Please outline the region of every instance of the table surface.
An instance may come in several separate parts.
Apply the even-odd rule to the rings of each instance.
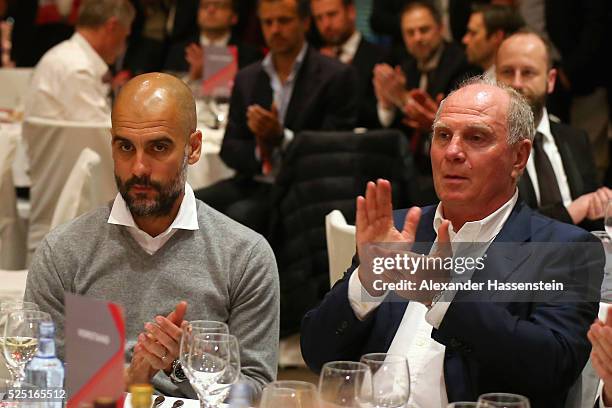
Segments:
[[[172,408],[174,402],[180,399],[184,401],[184,405],[180,408],[201,408],[198,400],[191,399],[177,398],[170,397],[166,396],[164,402],[157,408]],[[124,408],[132,408],[131,401],[131,394],[127,393],[127,395],[124,404]],[[228,407],[228,404],[221,404],[221,407]],[[156,396],[154,394],[152,400],[154,400]]]

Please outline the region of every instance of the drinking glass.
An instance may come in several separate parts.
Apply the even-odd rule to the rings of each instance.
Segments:
[[[38,349],[38,340],[40,337],[40,327],[42,322],[52,322],[50,315],[44,312],[29,310],[17,310],[9,313],[5,324],[3,350],[5,359],[12,372],[17,373],[13,380],[13,387],[19,388],[25,380],[25,367],[29,361],[33,358]]]
[[[403,407],[407,404],[410,393],[410,380],[409,369],[407,359],[403,356],[384,353],[370,353],[361,357],[360,361],[365,364],[370,368],[372,377],[372,398],[369,405],[376,408],[397,407]]]
[[[484,394],[479,397],[477,403],[477,408],[530,408],[529,400],[525,397],[521,395],[516,394],[504,393],[487,393],[489,394]]]
[[[195,334],[192,339],[187,359],[187,368],[190,372],[191,382],[199,397],[201,408],[217,407],[226,399],[232,385],[237,382],[240,374],[240,354],[238,342],[235,336],[227,334]]]
[[[182,326],[182,333],[179,352],[179,360],[186,376],[189,381],[192,382],[192,377],[187,365],[188,356],[193,336],[199,334],[229,334],[229,329],[226,323],[222,322],[207,320],[192,320],[194,321],[185,322]]]
[[[9,313],[13,311],[24,310],[38,310],[38,306],[34,303],[30,302],[25,302],[16,300],[14,301],[4,301],[0,302],[0,364],[4,364],[9,371],[11,378],[14,379],[18,374],[6,361],[4,357],[3,347],[4,341],[4,331],[7,317]]]
[[[315,385],[311,383],[300,381],[276,381],[267,385],[263,390],[260,408],[275,408],[279,407],[288,408],[319,408],[317,391]]]
[[[604,222],[605,229],[608,234],[608,235],[612,240],[612,200],[608,200],[607,206],[606,206]]]
[[[344,361],[327,362],[323,367],[319,379],[319,397],[322,405],[326,407],[331,406],[358,407],[366,404],[370,401],[372,396],[371,373],[370,368],[365,364],[360,362]]]

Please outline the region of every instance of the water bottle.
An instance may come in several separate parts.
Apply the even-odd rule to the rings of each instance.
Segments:
[[[227,402],[229,408],[247,408],[251,406],[252,389],[250,385],[244,382],[238,382],[232,386]]]
[[[26,382],[31,384],[41,390],[55,389],[55,397],[61,396],[60,392],[63,388],[64,384],[64,367],[62,362],[56,357],[54,334],[54,326],[52,322],[41,322],[40,331],[39,348],[35,356],[26,367]],[[49,408],[62,408],[62,400],[57,400],[45,402],[42,406]]]

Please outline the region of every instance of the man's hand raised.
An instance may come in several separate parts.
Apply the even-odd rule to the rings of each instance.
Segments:
[[[401,281],[417,281],[429,278],[436,280],[447,280],[448,276],[446,271],[433,270],[424,266],[425,256],[410,251],[415,241],[417,228],[421,217],[421,210],[417,207],[413,207],[407,212],[402,230],[398,230],[394,225],[393,216],[391,185],[387,180],[379,179],[376,183],[368,182],[365,197],[359,196],[357,200],[356,231],[356,241],[360,260],[359,279],[363,286],[371,296],[380,296],[387,292],[374,282],[381,281],[385,283],[397,283]],[[429,257],[442,257],[451,255],[450,251],[449,222],[445,220],[440,226],[438,232],[438,241]],[[408,299],[430,304],[435,293],[416,291],[395,291],[400,295]],[[394,261],[399,258],[410,265],[415,265],[407,261],[420,258],[423,266],[411,272],[410,268],[401,270]],[[381,259],[385,261],[377,264],[384,270],[375,270],[376,259]],[[388,268],[389,263],[395,265]]]

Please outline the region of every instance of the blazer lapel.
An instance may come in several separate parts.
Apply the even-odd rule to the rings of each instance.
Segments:
[[[284,123],[284,127],[294,130],[303,128],[305,124],[297,123],[300,117],[308,117],[307,113],[303,111],[303,106],[308,106],[309,93],[312,89],[311,84],[317,83],[318,77],[318,67],[312,57],[312,53],[317,51],[312,51],[309,45],[304,58],[302,65],[297,73],[291,98],[287,110]]]
[[[531,236],[530,219],[531,211],[526,204],[519,200],[498,235],[487,251],[487,258],[483,275],[504,282],[531,256],[531,249],[525,245],[529,240]]]
[[[255,83],[254,93],[252,97],[254,103],[258,104],[265,109],[269,110],[271,107],[273,99],[273,93],[272,89],[270,85],[270,78],[263,68],[262,66],[257,76]]]

